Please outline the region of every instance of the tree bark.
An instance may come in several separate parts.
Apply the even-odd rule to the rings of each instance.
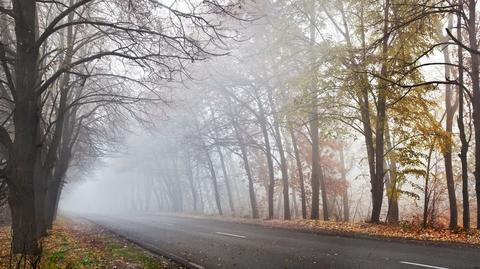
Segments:
[[[37,207],[42,205],[35,204],[36,198],[35,167],[39,165],[38,154],[38,131],[40,121],[38,95],[35,91],[38,75],[37,65],[38,55],[38,50],[35,46],[36,20],[36,2],[32,0],[19,0],[12,1],[15,18],[16,47],[15,72],[15,107],[13,118],[15,125],[15,139],[9,157],[8,178],[9,186],[9,203],[12,215],[12,226],[13,230],[12,241],[13,253],[19,253],[37,255],[41,252],[37,227]]]
[[[459,82],[458,91],[458,97],[459,107],[458,113],[457,124],[459,131],[459,135],[461,143],[461,148],[460,152],[459,157],[461,161],[462,188],[463,210],[463,225],[464,229],[470,229],[470,215],[468,177],[468,161],[467,157],[469,145],[469,143],[466,136],[464,122],[464,76],[463,63],[464,65],[463,56],[463,50],[461,46],[458,46],[458,84]],[[457,15],[457,38],[459,42],[463,42],[462,30],[462,18],[460,12]],[[463,9],[463,0],[459,0],[459,8]]]
[[[475,52],[470,52],[471,60],[471,80],[473,96],[472,104],[473,110],[473,119],[475,135],[475,170],[474,174],[476,187],[475,185],[477,204],[477,229],[480,229],[480,89],[479,66],[479,57]],[[478,51],[478,46],[476,20],[476,0],[469,0],[468,3],[469,15],[468,19],[469,43],[470,48],[474,51]]]
[[[375,138],[375,178],[372,182],[372,208],[371,223],[380,223],[380,215],[382,206],[384,189],[384,132],[386,120],[386,105],[387,83],[382,79],[380,79],[378,87],[377,110],[377,114]],[[387,62],[389,34],[389,20],[390,0],[385,0],[383,21],[384,19],[382,48],[382,56],[381,73],[382,77],[387,77],[388,72],[387,67]]]
[[[388,205],[387,219],[387,223],[392,224],[398,224],[399,220],[399,207],[398,203],[399,195],[399,186],[397,170],[397,163],[394,157],[391,157],[391,155],[387,155],[389,160],[389,167],[387,164],[386,160],[384,160],[385,167],[388,167],[387,179],[385,183],[387,191]],[[385,138],[388,150],[391,153],[393,150],[393,137],[391,137],[390,132],[389,124],[390,123],[386,122],[385,129]]]

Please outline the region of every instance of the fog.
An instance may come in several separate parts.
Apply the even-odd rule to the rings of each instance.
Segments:
[[[378,146],[368,138],[368,132],[375,134],[376,115],[365,119],[363,106],[372,106],[369,113],[377,113],[378,92],[366,92],[364,97],[358,96],[358,75],[348,63],[351,56],[357,62],[356,49],[371,45],[373,54],[379,54],[378,35],[374,30],[363,33],[370,43],[363,44],[359,32],[347,37],[343,26],[362,31],[356,19],[347,19],[333,5],[330,12],[315,14],[316,24],[305,15],[295,14],[288,11],[305,8],[290,4],[260,2],[248,7],[252,20],[230,20],[227,24],[235,38],[215,45],[214,53],[201,61],[192,61],[180,78],[161,82],[161,101],[140,105],[121,119],[121,128],[117,128],[109,141],[103,142],[100,155],[91,158],[88,166],[73,167],[68,173],[60,203],[61,212],[116,214],[138,214],[160,212],[213,215],[253,218],[295,218],[310,217],[341,221],[363,222],[372,218],[372,193],[375,164],[379,159],[367,151]],[[445,185],[442,179],[441,151],[432,150],[436,142],[427,137],[426,129],[436,130],[443,119],[440,111],[444,93],[437,88],[421,89],[411,92],[400,87],[393,88],[386,123],[383,160],[385,177],[382,186],[380,219],[385,222],[392,211],[394,221],[420,219],[419,215],[442,216],[448,209]],[[443,60],[442,53],[436,50],[418,59],[426,67],[414,75],[426,81],[441,79],[444,75],[443,67],[427,64]],[[373,87],[380,87],[382,80],[372,74],[366,78]],[[365,72],[376,72],[380,70],[377,63],[372,63]],[[422,121],[415,117],[422,114],[430,120]],[[135,85],[131,90],[141,92]],[[417,101],[421,108],[414,108]]]

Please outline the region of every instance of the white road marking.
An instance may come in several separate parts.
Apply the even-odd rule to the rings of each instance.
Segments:
[[[198,269],[206,269],[204,267],[192,262],[189,262],[190,265]]]
[[[439,269],[448,269],[450,268],[442,267],[435,266],[424,264],[416,263],[404,261],[400,261],[401,264],[413,265],[416,266],[428,268]]]
[[[238,235],[227,233],[220,232],[216,232],[216,234],[228,236],[240,238],[246,238],[246,236]]]

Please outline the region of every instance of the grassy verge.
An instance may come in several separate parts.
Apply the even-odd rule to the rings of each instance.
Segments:
[[[182,268],[181,266],[165,258],[154,256],[140,248],[120,238],[98,226],[87,221],[73,220],[62,218],[56,222],[48,237],[46,237],[42,243],[44,251],[40,261],[40,268],[45,269],[55,269],[59,268],[72,269],[77,268],[81,269],[86,268],[90,269],[101,268],[130,269],[143,268],[147,269],[168,268]],[[12,260],[10,253],[10,240],[11,236],[10,227],[4,226],[0,228],[0,268],[12,268],[16,257]]]

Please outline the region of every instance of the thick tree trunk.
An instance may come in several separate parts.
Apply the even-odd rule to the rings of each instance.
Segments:
[[[12,247],[14,253],[32,254],[36,255],[40,253],[39,238],[37,227],[37,206],[42,206],[36,204],[35,181],[35,166],[39,165],[38,154],[38,146],[39,108],[38,95],[35,91],[38,78],[37,62],[38,58],[38,50],[35,46],[36,38],[36,2],[32,0],[12,1],[15,18],[16,48],[15,71],[15,108],[13,116],[15,127],[15,138],[9,158],[9,203],[12,215]]]
[[[9,206],[11,210],[12,226],[13,235],[12,236],[12,247],[13,253],[20,253],[32,255],[37,255],[41,253],[40,246],[38,240],[37,228],[35,214],[33,181],[30,186],[21,186],[9,185]]]

